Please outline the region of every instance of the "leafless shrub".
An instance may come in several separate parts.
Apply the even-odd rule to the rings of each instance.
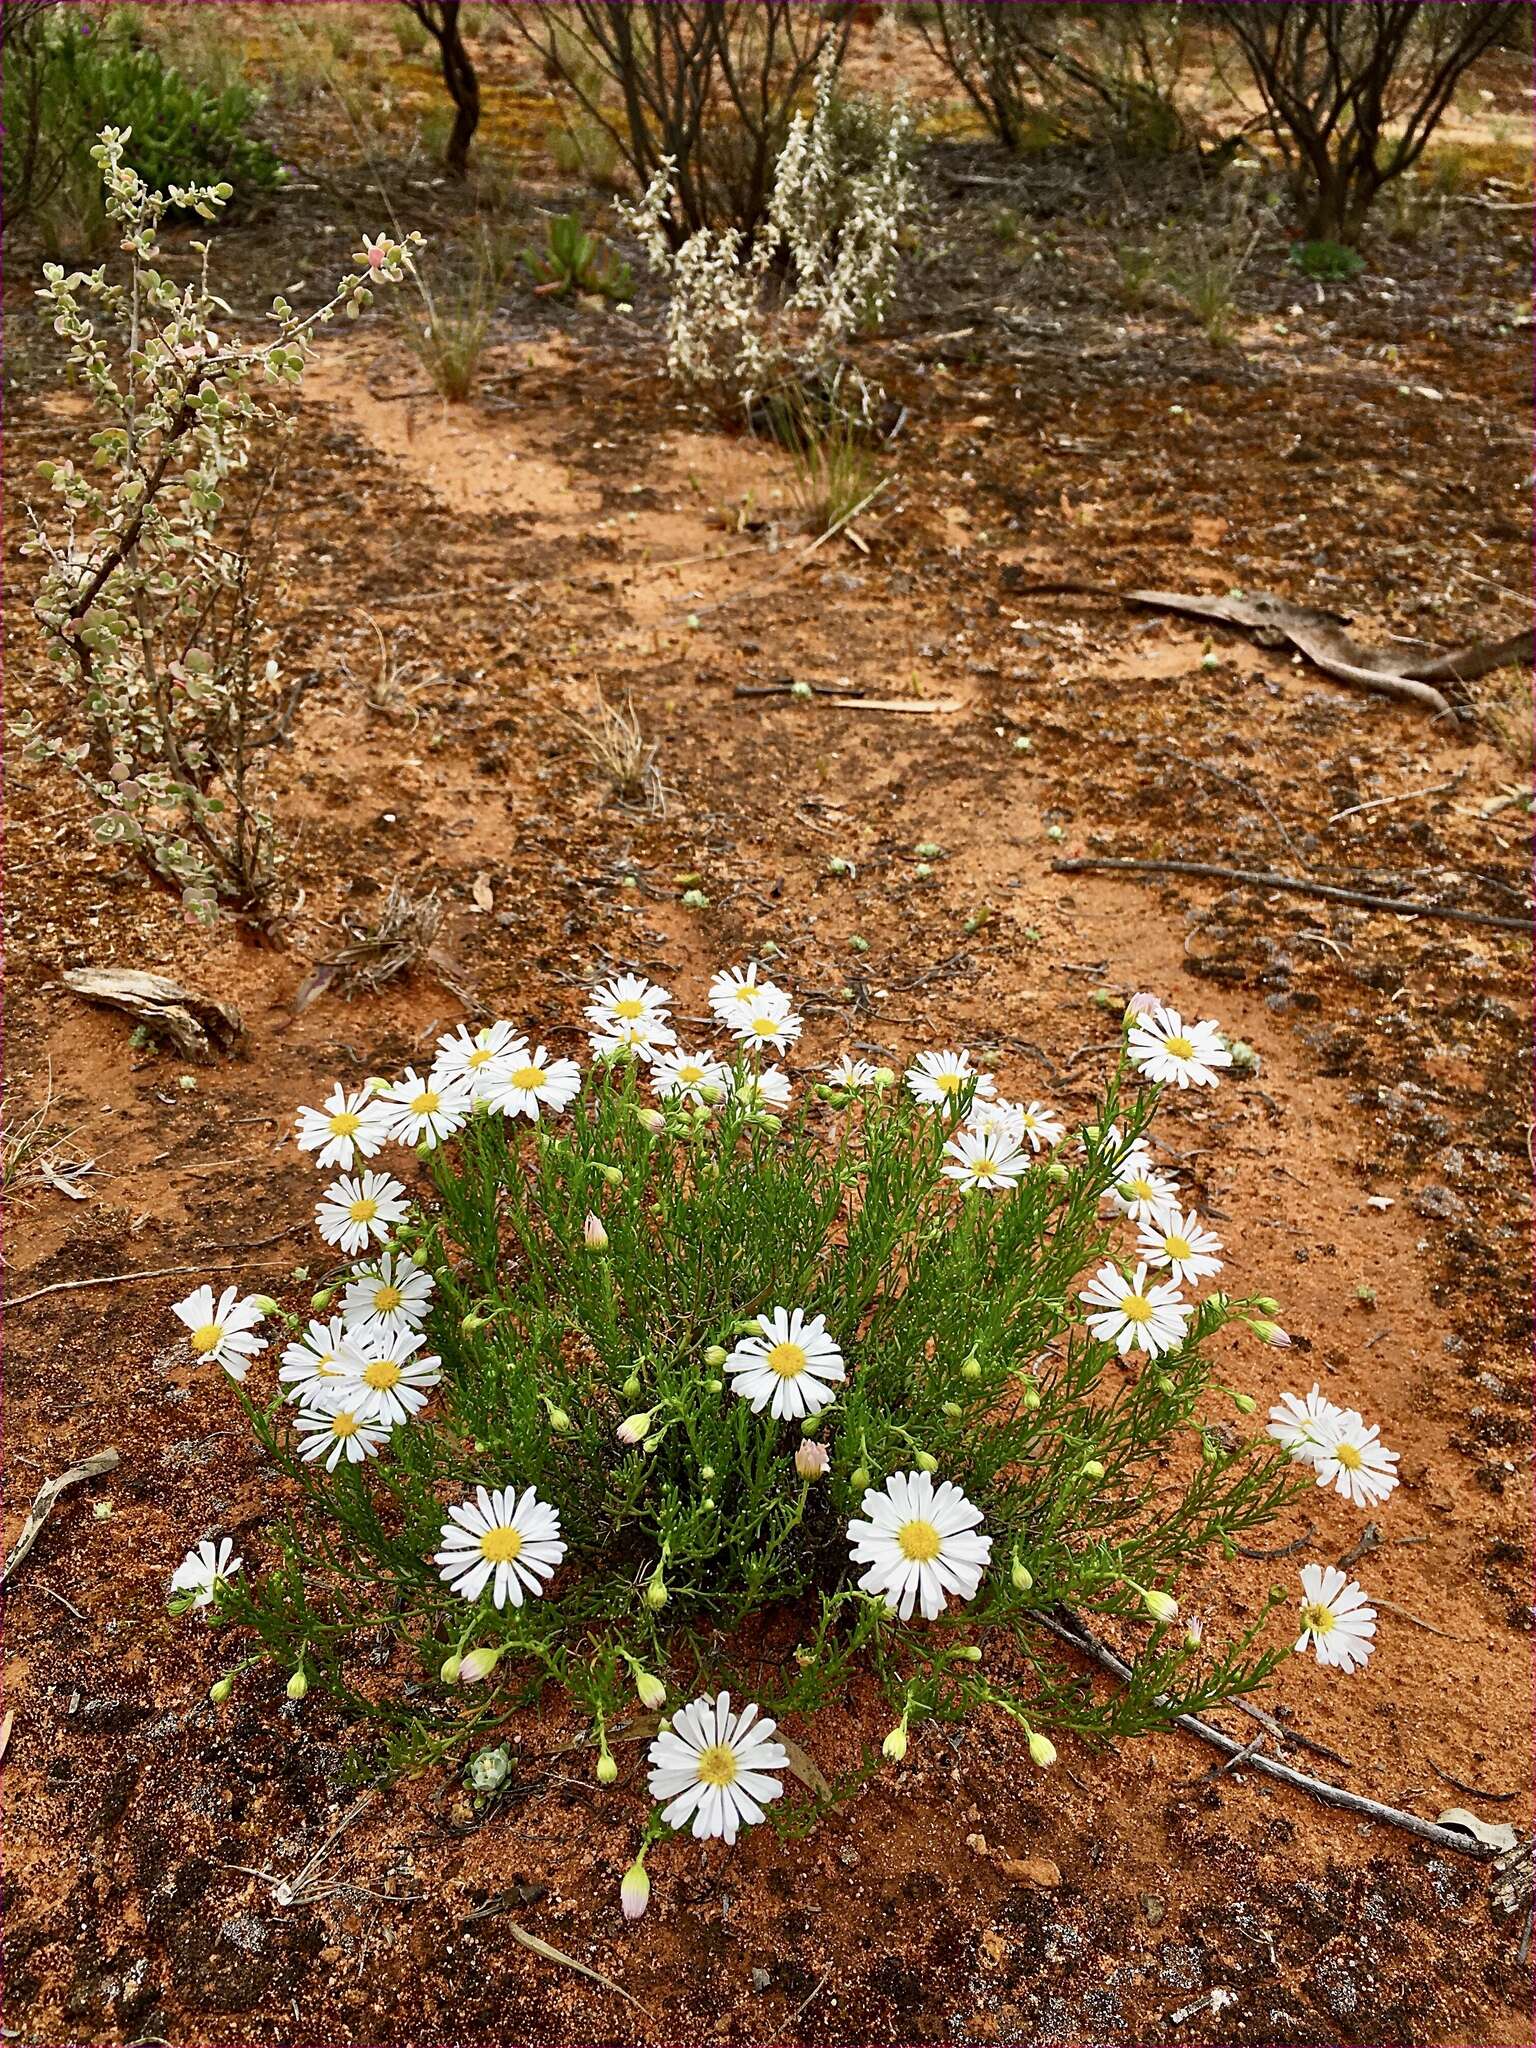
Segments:
[[[675,247],[701,228],[735,226],[749,235],[765,215],[776,161],[797,103],[816,73],[824,48],[832,41],[840,61],[849,23],[801,0],[655,0],[641,7],[624,0],[564,0],[560,5],[525,6],[518,0],[497,0],[518,33],[538,52],[546,71],[574,96],[591,122],[605,131],[644,191],[666,157],[673,160],[677,205],[667,230]]]
[[[647,741],[630,697],[626,696],[623,706],[610,702],[599,690],[593,707],[567,713],[567,722],[593,769],[620,804],[658,816],[665,814],[665,791],[658,765],[659,744]]]
[[[1279,0],[1253,5],[1246,0],[1217,0],[1207,11],[1226,25],[1263,99],[1267,124],[1304,208],[1303,233],[1306,239],[1350,244],[1357,238],[1378,192],[1416,164],[1469,66],[1512,31],[1521,8],[1512,0]]]
[[[315,965],[295,996],[294,1008],[300,1012],[328,989],[345,997],[375,993],[395,980],[421,967],[429,968],[435,978],[472,1008],[473,999],[463,987],[460,973],[441,942],[446,909],[436,889],[416,894],[398,880],[392,881],[378,914],[370,921],[347,912],[342,915],[343,944]]]
[[[429,33],[437,45],[444,84],[454,108],[454,118],[444,152],[444,166],[451,176],[462,179],[467,175],[469,148],[480,119],[480,92],[477,72],[463,38],[462,0],[400,0],[420,26]]]

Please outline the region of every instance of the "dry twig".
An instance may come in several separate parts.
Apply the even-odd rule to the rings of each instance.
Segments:
[[[1267,871],[1251,871],[1200,862],[1148,860],[1099,857],[1083,857],[1051,862],[1053,873],[1108,871],[1173,874],[1200,879],[1210,879],[1319,897],[1377,911],[1490,926],[1529,934],[1533,928],[1531,916],[1519,918],[1408,899],[1386,897]]]

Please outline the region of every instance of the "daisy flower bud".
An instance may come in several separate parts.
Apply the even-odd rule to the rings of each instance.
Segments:
[[[634,1672],[634,1682],[637,1695],[642,1705],[653,1711],[659,1710],[664,1704],[666,1699],[666,1688],[664,1682],[654,1674],[637,1667]]]
[[[335,1297],[335,1289],[320,1289],[311,1298],[311,1307],[314,1313],[322,1316],[330,1306]]]
[[[1284,1329],[1272,1322],[1265,1320],[1253,1321],[1250,1325],[1256,1335],[1265,1343],[1280,1348],[1289,1348],[1292,1341]]]
[[[966,1380],[973,1382],[980,1379],[982,1372],[981,1362],[973,1353],[963,1361],[960,1369],[961,1377]]]
[[[482,1646],[473,1650],[461,1660],[459,1674],[459,1682],[466,1685],[478,1683],[489,1677],[500,1660],[502,1652],[498,1647]]]
[[[711,1378],[705,1382],[707,1391],[713,1394],[718,1394],[723,1390],[724,1382],[718,1378]]]
[[[661,1611],[668,1603],[669,1595],[660,1566],[646,1587],[646,1601],[653,1611]]]
[[[869,1487],[871,1475],[865,1466],[861,1465],[854,1469],[849,1478],[850,1488],[856,1493],[861,1493]]]
[[[917,1452],[915,1459],[915,1463],[919,1470],[932,1475],[938,1468],[938,1459],[931,1454],[926,1452]]]
[[[653,1454],[663,1440],[665,1432],[659,1431],[647,1436],[644,1440],[641,1447],[647,1455]]]
[[[1028,1735],[1028,1748],[1032,1761],[1041,1768],[1048,1768],[1057,1762],[1057,1751],[1055,1746],[1044,1734],[1031,1730]]]
[[[1029,1570],[1024,1566],[1015,1552],[1011,1570],[1011,1581],[1016,1590],[1022,1593],[1031,1591],[1034,1584],[1033,1577]]]
[[[292,1673],[287,1683],[286,1692],[289,1699],[297,1702],[302,1700],[307,1694],[310,1685],[302,1665]]]
[[[1056,1185],[1064,1185],[1068,1178],[1068,1173],[1066,1168],[1058,1162],[1053,1161],[1045,1169],[1046,1178]]]
[[[1183,1639],[1185,1647],[1191,1651],[1197,1650],[1201,1645],[1203,1629],[1200,1617],[1192,1617],[1186,1623]]]
[[[666,1121],[663,1113],[648,1106],[636,1106],[633,1112],[637,1122],[654,1135],[664,1130]]]
[[[966,1645],[960,1647],[952,1653],[957,1660],[973,1663],[978,1663],[982,1661],[982,1650],[976,1645]]]
[[[615,1186],[621,1185],[624,1177],[622,1169],[614,1165],[600,1164],[597,1168],[598,1173],[608,1185]]]
[[[1082,1476],[1091,1480],[1097,1481],[1103,1479],[1105,1475],[1105,1467],[1101,1462],[1095,1459],[1090,1459],[1084,1463],[1081,1469]]]
[[[210,1687],[208,1697],[213,1704],[220,1705],[227,1701],[231,1695],[233,1688],[233,1681],[226,1677],[217,1681]]]
[[[1123,1019],[1127,1025],[1146,1015],[1156,1012],[1160,1006],[1160,1000],[1156,995],[1145,992],[1139,992],[1132,995],[1127,1003]]]
[[[715,1468],[709,1465],[705,1465],[700,1468],[700,1479],[706,1483],[711,1482],[716,1477]]]
[[[450,1685],[458,1682],[461,1676],[462,1658],[458,1653],[452,1653],[440,1664],[439,1675],[440,1681]]]
[[[894,1085],[896,1079],[895,1070],[888,1066],[881,1065],[875,1068],[873,1079],[873,1085],[878,1089],[888,1088]]]
[[[620,1443],[631,1446],[641,1443],[650,1433],[654,1417],[654,1410],[631,1414],[617,1427],[615,1434]]]
[[[1148,1615],[1161,1625],[1169,1624],[1178,1618],[1179,1611],[1177,1601],[1167,1594],[1157,1589],[1140,1589],[1142,1602]]]
[[[759,1318],[750,1318],[738,1322],[735,1326],[735,1333],[742,1336],[760,1336],[764,1334],[763,1324]]]
[[[460,1319],[460,1326],[461,1333],[470,1334],[486,1326],[486,1319],[474,1313],[470,1312]]]
[[[641,1384],[638,1375],[631,1373],[623,1383],[620,1390],[625,1399],[631,1399],[639,1393]]]
[[[616,1781],[618,1774],[618,1767],[610,1752],[604,1750],[600,1755],[595,1768],[595,1775],[598,1782],[605,1785]]]
[[[942,1413],[951,1420],[958,1419],[962,1416],[963,1412],[961,1405],[949,1399],[942,1404]]]
[[[650,1894],[650,1881],[641,1861],[637,1859],[624,1874],[620,1887],[621,1907],[625,1920],[631,1922],[638,1921],[646,1912]]]
[[[1032,1412],[1038,1410],[1041,1400],[1039,1389],[1032,1385],[1024,1387],[1021,1397],[1022,1406],[1028,1411]]]
[[[815,1480],[827,1472],[830,1462],[830,1455],[825,1445],[809,1440],[802,1440],[794,1453],[794,1463],[797,1474],[807,1481]]]
[[[1256,1403],[1252,1397],[1240,1392],[1234,1392],[1231,1397],[1235,1405],[1242,1414],[1252,1414],[1256,1408]]]
[[[252,1298],[253,1306],[260,1311],[262,1315],[272,1315],[279,1313],[279,1305],[272,1297],[265,1295],[257,1295]]]
[[[1279,1305],[1278,1301],[1271,1297],[1256,1297],[1252,1305],[1264,1315],[1271,1316],[1278,1312]]]
[[[887,1759],[894,1762],[900,1762],[905,1758],[908,1748],[907,1720],[905,1716],[886,1736],[882,1744],[882,1752]]]
[[[726,1363],[728,1353],[724,1347],[717,1345],[708,1346],[703,1355],[705,1364],[712,1368],[719,1368]]]
[[[552,1430],[558,1434],[570,1433],[574,1426],[568,1413],[564,1408],[552,1403],[546,1402],[549,1423]]]
[[[609,1237],[599,1217],[595,1213],[589,1212],[585,1217],[583,1236],[584,1247],[587,1251],[597,1253],[605,1251],[609,1244]]]

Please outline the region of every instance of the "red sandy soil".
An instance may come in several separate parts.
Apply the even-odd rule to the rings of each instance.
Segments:
[[[687,990],[772,939],[810,1016],[803,1061],[962,1042],[995,1058],[1002,1088],[1086,1112],[1126,994],[1146,987],[1248,1039],[1262,1070],[1162,1113],[1162,1144],[1225,1240],[1234,1283],[1281,1297],[1292,1353],[1232,1342],[1221,1370],[1262,1404],[1312,1381],[1380,1423],[1403,1478],[1356,1570],[1384,1606],[1376,1658],[1351,1682],[1296,1660],[1267,1703],[1344,1765],[1289,1744],[1291,1763],[1428,1818],[1453,1805],[1530,1826],[1527,949],[1519,934],[1217,885],[1053,872],[1052,860],[1095,852],[1276,868],[1508,915],[1526,903],[1525,784],[1523,677],[1487,678],[1464,729],[1350,690],[1245,637],[1124,607],[1123,589],[1265,589],[1350,611],[1362,639],[1398,633],[1450,645],[1522,623],[1529,547],[1524,217],[1465,206],[1426,244],[1374,244],[1365,276],[1318,298],[1269,246],[1247,286],[1240,346],[1217,351],[1167,310],[1123,310],[1086,208],[1126,200],[1093,158],[1011,165],[977,144],[935,151],[911,302],[861,359],[907,412],[885,497],[847,541],[804,555],[780,454],[678,399],[654,376],[656,297],[642,284],[628,320],[508,292],[476,398],[444,409],[382,316],[315,367],[292,475],[288,669],[315,675],[274,773],[291,911],[264,945],[230,922],[208,935],[87,835],[79,802],[13,765],[9,820],[7,1073],[11,1129],[46,1096],[55,1157],[96,1160],[80,1204],[24,1173],[10,1195],[9,1291],[184,1264],[297,1297],[314,1181],[288,1135],[293,1104],[421,1055],[466,1009],[427,969],[371,997],[293,1005],[307,968],[393,879],[445,896],[457,977],[478,1006],[578,1049],[581,986],[616,964]],[[1174,1734],[1032,1770],[1010,1723],[934,1729],[803,1840],[760,1829],[727,1854],[673,1841],[653,1852],[650,1914],[624,1929],[616,1891],[647,1803],[635,1751],[608,1792],[560,1754],[582,1731],[558,1704],[517,1717],[511,1794],[478,1815],[446,1773],[409,1778],[354,1809],[373,1734],[256,1670],[215,1710],[216,1640],[163,1610],[168,1571],[212,1528],[259,1556],[271,1490],[230,1400],[186,1365],[167,1312],[190,1276],[50,1294],[12,1308],[7,1396],[7,1541],[43,1477],[110,1443],[122,1465],[59,1505],[9,1599],[7,2018],[24,2041],[1524,2041],[1531,2035],[1518,1928],[1491,1913],[1486,1867],[1278,1787]],[[246,1029],[234,1056],[202,1068],[128,1042],[126,1021],[65,995],[59,973],[83,962],[149,965],[238,1005]],[[373,214],[356,167],[330,193],[292,193],[222,239],[243,314]],[[11,475],[80,431],[16,263],[8,280]],[[601,787],[567,721],[600,688],[633,704],[661,751],[666,815],[627,812]],[[1294,1558],[1211,1564],[1183,1592],[1215,1632],[1240,1624]],[[26,617],[21,484],[8,509],[12,705],[55,705]],[[792,1730],[828,1772],[853,1769],[888,1719],[871,1697]],[[1266,1539],[1336,1557],[1358,1542],[1362,1518],[1319,1493]],[[890,713],[737,691],[790,677],[956,709]],[[634,2004],[523,1949],[511,1922],[619,1981]],[[396,205],[452,235],[456,195],[404,186]],[[286,1908],[274,1894],[347,1817],[309,1895]],[[373,621],[404,664],[381,692]],[[1024,221],[1017,247],[992,231],[1004,200]],[[683,907],[681,875],[699,875],[709,909]]]

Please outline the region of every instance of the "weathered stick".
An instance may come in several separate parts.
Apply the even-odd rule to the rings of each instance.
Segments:
[[[1265,1757],[1193,1715],[1178,1714],[1173,1724],[1233,1757],[1243,1756],[1247,1767],[1306,1791],[1326,1804],[1354,1812],[1406,1831],[1440,1848],[1481,1860],[1491,1860],[1497,1851],[1466,1834],[1328,1783]],[[1090,1635],[1080,1635],[1043,1613],[1035,1613],[1033,1621],[1125,1683],[1133,1677],[1130,1668],[1105,1645]],[[1160,1697],[1156,1704],[1165,1706],[1169,1703]]]
[[[120,1463],[120,1453],[114,1448],[109,1448],[76,1464],[61,1474],[44,1482],[37,1493],[16,1544],[0,1569],[0,1585],[4,1584],[29,1553],[60,1495],[78,1482],[100,1475],[115,1468]]]
[[[1084,857],[1052,862],[1052,872],[1114,871],[1171,874],[1231,882],[1323,898],[1378,911],[1484,925],[1531,934],[1534,920],[1407,899],[1381,896],[1267,871],[1250,871],[1208,863],[1167,860],[1148,860],[1096,857]]]

